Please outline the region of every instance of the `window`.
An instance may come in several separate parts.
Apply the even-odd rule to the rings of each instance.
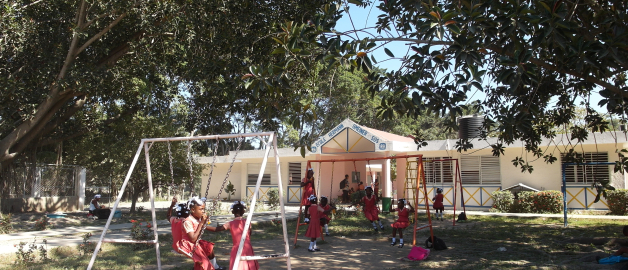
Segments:
[[[431,162],[431,161],[436,160],[447,159],[451,159],[451,157],[424,157],[424,166],[426,181],[428,183],[433,183],[437,184],[446,183],[452,183],[454,173],[453,164],[452,160]]]
[[[288,162],[289,172],[289,181],[291,184],[298,183],[302,178],[302,166],[301,162],[290,162],[289,164]]]
[[[260,172],[261,167],[261,163],[248,163],[247,166],[247,185],[256,185],[257,179]],[[276,164],[268,162],[263,174],[261,185],[271,185],[271,181],[276,183]]]
[[[565,176],[566,182],[577,183],[590,184],[596,181],[606,181],[610,180],[610,174],[609,165],[582,165],[578,166],[574,165],[565,167]],[[585,152],[584,154],[580,153],[576,153],[576,159],[583,163],[594,162],[608,162],[608,152]],[[565,154],[561,154],[561,164],[567,163],[578,162],[571,160],[565,160]]]
[[[258,176],[258,174],[248,174],[248,178],[247,185],[256,185]],[[261,185],[270,185],[271,177],[271,175],[269,174],[264,174],[261,183]]]
[[[461,156],[460,162],[461,162],[461,179],[463,184],[501,184],[499,157],[491,156]]]

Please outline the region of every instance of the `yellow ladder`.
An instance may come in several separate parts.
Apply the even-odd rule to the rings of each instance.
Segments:
[[[405,197],[408,203],[412,203],[411,205],[416,208],[418,205],[414,205],[417,188],[416,186],[418,173],[417,168],[417,161],[408,161],[406,165],[406,169],[405,190]],[[421,201],[420,195],[419,193],[419,201]]]

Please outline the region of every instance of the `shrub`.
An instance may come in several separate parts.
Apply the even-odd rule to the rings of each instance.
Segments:
[[[492,212],[500,212],[504,213],[511,212],[513,209],[514,199],[514,195],[509,191],[496,191],[492,193],[494,203],[491,209]]]
[[[147,222],[146,226],[142,226],[142,222],[134,220],[131,220],[132,224],[133,224],[131,230],[131,238],[134,240],[154,240],[154,236],[152,228],[152,225],[148,222]],[[148,244],[134,244],[133,247],[134,250],[144,249],[149,247],[152,245]]]
[[[528,213],[560,213],[563,209],[563,198],[562,194],[558,191],[542,191],[538,192],[528,191],[523,191],[518,193],[518,199],[515,205],[517,212]]]
[[[11,233],[13,230],[12,219],[11,221],[12,216],[10,213],[6,215],[2,215],[0,212],[0,234],[4,234]]]
[[[49,225],[51,225],[50,221],[49,223],[49,218],[45,215],[39,219],[35,222],[34,229],[39,231],[44,230],[46,230]]]
[[[268,204],[270,208],[270,210],[276,210],[278,207],[280,203],[278,191],[279,190],[275,188],[271,188],[267,193],[268,200]]]
[[[627,209],[628,205],[628,189],[619,189],[617,190],[606,190],[606,198],[611,215],[626,215],[628,211]]]
[[[32,243],[28,244],[24,242],[21,242],[17,245],[13,245],[18,249],[16,253],[16,264],[29,264],[34,263],[36,258],[35,253],[37,252],[39,253],[40,261],[48,261],[47,246],[47,239],[42,241],[43,245],[40,246],[36,244],[36,237]]]
[[[230,180],[229,182],[224,190],[226,193],[227,191],[228,196],[227,200],[231,201],[231,196],[234,195],[236,190],[233,184],[232,184]]]
[[[351,201],[351,203],[355,205],[360,204],[363,197],[366,196],[366,192],[363,190],[358,190],[360,191],[353,192],[350,197]]]
[[[83,243],[78,246],[79,256],[83,256],[87,255],[92,254],[95,249],[96,244],[88,240],[93,235],[90,233],[85,233],[82,238],[83,239]]]

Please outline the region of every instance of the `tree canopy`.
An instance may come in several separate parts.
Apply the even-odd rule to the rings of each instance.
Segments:
[[[366,71],[371,93],[390,92],[377,108],[382,119],[413,118],[432,112],[449,118],[446,124],[457,131],[455,119],[471,109],[483,112],[487,133],[497,134],[498,143],[492,145],[494,155],[503,154],[505,145],[522,140],[527,151],[547,162],[554,162],[558,157],[542,152],[540,143],[543,137],[552,138],[556,136],[555,126],[568,125],[577,115],[577,99],[583,99],[586,111],[585,126],[570,125],[570,136],[580,142],[587,138],[589,131],[601,132],[609,129],[609,121],[593,109],[590,103],[590,95],[598,91],[602,98],[600,105],[608,110],[610,117],[625,120],[627,95],[626,75],[628,56],[627,10],[625,1],[506,0],[446,1],[424,0],[418,1],[384,0],[373,4],[384,13],[378,17],[375,31],[360,29],[343,33],[335,30],[335,23],[345,10],[340,6],[327,5],[325,12],[309,23],[288,23],[277,37],[283,58],[278,66],[291,61],[302,62],[310,59],[329,67],[340,65]],[[401,68],[382,74],[374,67],[377,63],[371,52],[394,41],[407,42],[407,53],[385,50],[388,57],[402,60]],[[512,161],[523,170],[531,171],[532,167],[523,157]],[[483,92],[486,98],[473,103],[468,99],[478,91]],[[468,141],[460,140],[457,145],[460,152],[473,146]],[[290,69],[276,70],[273,75],[290,74]],[[349,2],[365,7],[372,3],[355,0]],[[358,40],[354,32],[371,35]]]
[[[256,117],[259,108],[270,108],[267,96],[278,94],[265,92],[247,92],[243,87],[234,87],[251,64],[266,62],[273,57],[270,53],[276,45],[267,36],[275,32],[277,23],[286,20],[307,21],[325,1],[203,1],[89,1],[85,0],[39,1],[18,0],[3,2],[0,12],[0,89],[0,163],[0,168],[4,168],[26,151],[74,138],[145,109],[147,102],[167,107],[174,97],[181,94],[183,88],[194,102],[196,119],[214,119],[206,122],[195,121],[190,128],[196,126],[207,129],[225,124],[229,111],[240,112],[249,109]],[[139,81],[147,86],[140,89],[132,89]],[[91,114],[97,106],[104,116]]]

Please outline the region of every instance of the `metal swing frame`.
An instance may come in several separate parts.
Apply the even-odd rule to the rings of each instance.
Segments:
[[[279,157],[275,132],[262,132],[260,133],[236,134],[213,135],[188,137],[152,138],[142,139],[139,145],[128,172],[120,189],[118,196],[92,255],[87,269],[91,270],[103,242],[110,243],[137,243],[154,244],[156,253],[158,269],[161,269],[161,263],[157,227],[152,180],[149,151],[154,142],[160,142],[183,141],[206,140],[214,140],[234,138],[259,137],[266,148],[265,153],[258,177],[254,195],[251,199],[250,206],[250,211],[247,217],[243,233],[237,253],[236,259],[232,269],[237,269],[241,260],[259,260],[277,258],[287,258],[287,269],[291,270],[290,250],[288,241],[282,183]],[[243,247],[248,235],[263,175],[269,156],[271,148],[274,148],[274,153],[278,178],[278,184],[280,205],[285,249],[285,253],[281,254],[275,254],[251,256],[241,256]],[[105,239],[106,234],[120,201],[139,158],[142,148],[144,149],[147,171],[154,237],[156,239],[146,241],[109,239]],[[264,141],[263,137],[268,137],[268,141]]]

